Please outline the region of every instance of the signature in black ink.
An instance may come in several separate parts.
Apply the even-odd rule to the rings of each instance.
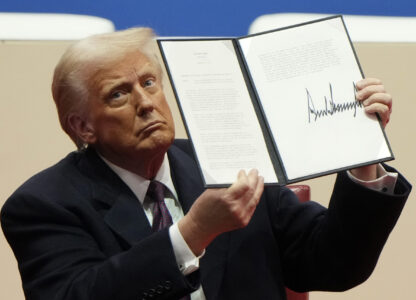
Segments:
[[[355,97],[356,87],[353,82],[353,89],[354,101],[348,102],[335,103],[333,95],[333,90],[332,85],[333,84],[329,83],[330,94],[330,98],[328,100],[327,96],[324,96],[325,105],[325,109],[315,109],[314,103],[311,95],[310,94],[308,89],[306,89],[308,110],[308,122],[310,123],[312,118],[314,122],[319,118],[331,116],[337,113],[346,111],[353,110],[354,114],[353,113],[354,118],[356,115],[357,107],[361,107],[363,106],[362,102],[356,100]]]

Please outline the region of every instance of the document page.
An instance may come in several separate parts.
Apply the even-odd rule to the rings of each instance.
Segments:
[[[177,40],[173,41],[165,40],[160,43],[174,87],[189,135],[192,140],[205,181],[207,185],[224,184],[230,184],[235,181],[239,170],[248,170],[256,167],[267,183],[277,183],[277,179],[249,93],[231,40]]]
[[[279,152],[289,180],[321,173],[327,173],[338,169],[388,158],[392,156],[389,146],[376,116],[366,114],[362,106],[355,98],[355,83],[362,78],[360,69],[341,19],[337,17],[304,25],[247,37],[239,39],[240,45],[266,118]]]

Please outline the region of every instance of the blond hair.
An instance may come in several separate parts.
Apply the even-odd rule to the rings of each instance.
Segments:
[[[79,41],[69,47],[63,55],[55,68],[52,85],[52,95],[56,105],[61,126],[74,142],[79,149],[85,144],[72,129],[69,123],[69,118],[71,114],[76,113],[80,115],[85,115],[87,101],[89,96],[87,84],[88,77],[94,72],[106,65],[110,64],[119,60],[129,53],[139,51],[145,55],[160,71],[161,69],[156,53],[155,35],[150,28],[133,28],[125,30],[109,33],[94,35]]]

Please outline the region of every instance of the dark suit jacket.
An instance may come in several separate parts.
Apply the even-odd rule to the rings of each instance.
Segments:
[[[184,277],[178,269],[167,230],[151,234],[151,228],[137,199],[120,178],[91,149],[83,152],[74,152],[54,166],[32,177],[11,196],[2,209],[1,219],[3,230],[17,258],[26,297],[33,300],[72,299],[175,299],[196,289],[201,282],[207,299],[285,299],[284,285],[299,291],[320,289],[337,291],[347,289],[365,280],[373,270],[381,250],[401,211],[411,187],[401,175],[394,196],[369,190],[350,181],[344,173],[338,175],[328,210],[314,202],[301,204],[287,188],[267,187],[252,219],[246,228],[219,235],[207,249],[200,263],[200,270]],[[194,200],[203,192],[204,188],[188,143],[183,140],[174,144],[168,152],[174,183],[185,214],[189,210]]]

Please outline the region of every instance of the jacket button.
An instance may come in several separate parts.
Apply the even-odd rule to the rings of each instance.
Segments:
[[[172,282],[168,280],[166,282],[165,280],[164,287],[166,291],[167,291],[171,290],[172,286]]]
[[[162,285],[158,285],[156,289],[156,293],[159,295],[162,295],[164,292],[164,287]]]
[[[149,289],[148,294],[149,298],[152,299],[155,297],[156,290],[152,288],[153,289]]]

